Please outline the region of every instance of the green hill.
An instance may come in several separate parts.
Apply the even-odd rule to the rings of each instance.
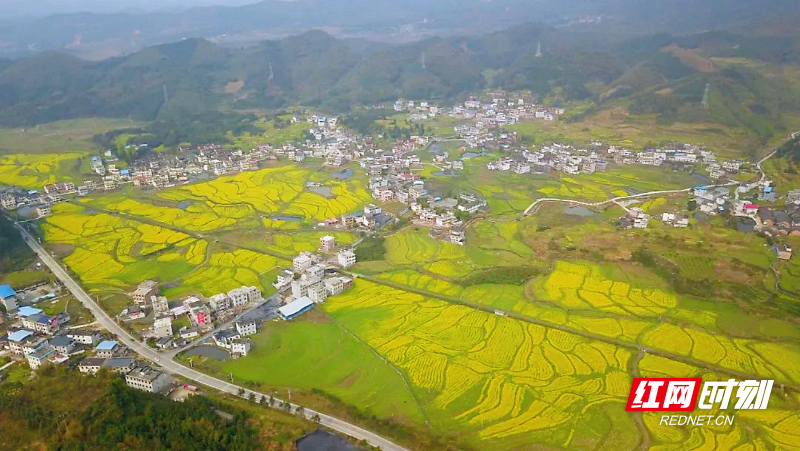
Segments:
[[[800,94],[794,68],[800,67],[800,54],[796,51],[800,37],[737,33],[723,30],[683,36],[660,34],[634,37],[604,32],[574,32],[538,25],[527,25],[481,36],[436,38],[395,46],[360,47],[365,54],[319,30],[243,48],[225,48],[197,38],[146,49],[126,57],[92,63],[57,53],[43,53],[24,60],[0,64],[0,125],[27,125],[74,117],[96,116],[129,117],[141,120],[180,121],[218,111],[276,108],[300,104],[321,106],[338,111],[402,98],[449,101],[483,89],[529,90],[555,101],[585,100],[595,103],[595,110],[621,106],[636,114],[657,114],[662,121],[709,121],[742,128],[764,140],[786,129],[786,117],[800,113]],[[710,90],[707,105],[701,105],[707,84]]]

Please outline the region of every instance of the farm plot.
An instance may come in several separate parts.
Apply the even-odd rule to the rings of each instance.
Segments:
[[[51,243],[72,245],[72,252],[63,260],[92,290],[101,290],[109,288],[125,289],[146,279],[157,279],[163,283],[172,282],[177,286],[165,289],[165,295],[172,296],[189,293],[199,293],[208,296],[244,285],[270,288],[272,272],[277,266],[284,266],[289,263],[264,254],[245,250],[237,250],[230,252],[219,252],[211,249],[207,241],[193,238],[183,233],[106,214],[88,214],[81,207],[69,204],[61,204],[54,207],[54,215],[47,218],[42,227],[45,239]]]
[[[648,317],[658,316],[678,306],[677,298],[672,294],[656,289],[644,289],[631,287],[628,283],[604,278],[597,267],[577,263],[557,262],[553,271],[546,277],[538,280],[532,285],[536,300],[548,302],[573,310],[594,310],[616,315]]]
[[[238,249],[232,252],[221,252],[211,254],[207,263],[182,279],[181,289],[191,288],[197,290],[206,297],[214,294],[227,291],[242,286],[252,286],[269,287],[270,281],[266,276],[280,266],[287,266],[291,262],[280,260],[271,256],[247,250]]]
[[[63,261],[87,284],[96,289],[104,286],[125,287],[148,278],[157,278],[163,281],[173,280],[189,272],[200,259],[205,260],[205,242],[194,239],[185,234],[104,214],[88,214],[80,207],[68,204],[61,204],[53,207],[53,216],[47,218],[42,227],[45,239],[51,243],[72,245],[73,250]]]
[[[234,219],[238,219],[244,215],[260,214],[267,215],[278,213],[288,216],[298,216],[305,220],[321,220],[334,217],[357,210],[372,200],[370,194],[361,186],[356,183],[328,180],[323,183],[331,189],[330,198],[306,190],[306,181],[312,178],[319,179],[319,175],[301,167],[291,166],[283,166],[251,172],[243,172],[233,176],[216,178],[212,181],[166,190],[157,194],[160,199],[176,202],[192,201],[198,205],[209,207],[220,216]],[[229,213],[232,208],[234,215]]]
[[[74,170],[80,163],[80,159],[87,155],[83,153],[72,152],[60,154],[13,154],[0,156],[0,184],[11,185],[29,189],[41,189],[44,184],[53,183],[57,181],[72,180],[76,175]],[[72,170],[66,167],[72,165]]]
[[[463,246],[436,240],[430,237],[427,229],[407,228],[386,238],[386,260],[396,265],[418,265],[427,264],[438,261],[453,261],[466,260],[467,255]]]
[[[236,223],[239,216],[235,217],[224,216],[217,210],[202,204],[194,204],[184,209],[173,206],[156,205],[145,200],[139,200],[117,196],[101,197],[94,199],[87,199],[87,205],[97,204],[108,210],[144,218],[188,230],[200,232],[215,230],[231,226]]]
[[[432,421],[446,430],[466,431],[477,442],[492,449],[502,449],[526,443],[561,445],[574,427],[574,418],[580,417],[587,404],[623,403],[629,378],[626,374],[630,352],[604,343],[589,341],[577,336],[426,298],[422,296],[357,280],[354,289],[325,303],[323,308],[338,321],[403,372]],[[635,429],[626,432],[635,435]]]
[[[483,223],[474,230],[469,228],[467,244],[463,246],[434,239],[429,234],[428,230],[409,227],[386,238],[386,260],[396,266],[409,266],[448,278],[462,278],[481,268],[496,266],[521,266],[533,262],[532,250],[514,238],[518,233],[518,225],[514,223]]]
[[[333,318],[402,372],[433,425],[446,431],[457,431],[473,443],[489,449],[506,449],[533,444],[581,449],[586,443],[571,440],[576,435],[583,434],[591,421],[600,437],[611,437],[608,418],[600,422],[591,408],[597,406],[608,413],[621,408],[630,390],[630,351],[563,332],[430,299],[423,296],[358,280],[352,291],[329,299],[323,307]],[[695,358],[718,361],[724,367],[726,358],[748,358],[752,365],[735,368],[785,380],[794,380],[779,372],[798,371],[786,362],[781,369],[766,366],[749,348],[774,358],[777,352],[786,355],[784,348],[741,340],[718,341],[727,353],[720,359],[699,352],[713,352],[709,343],[701,341],[696,331],[662,330],[653,335],[670,336],[670,342],[677,342]],[[709,377],[704,370],[661,357],[645,354],[638,366],[643,377]],[[780,427],[755,419],[746,427],[759,429],[759,440],[781,447],[799,433],[791,419]],[[748,440],[741,430],[721,429],[697,439],[699,445],[722,444],[739,446]],[[676,449],[676,437],[691,438],[684,430],[669,436],[647,421],[652,428],[651,442],[666,449]],[[623,436],[637,435],[635,425],[625,423]],[[734,348],[742,352],[731,357]],[[621,415],[611,423],[622,421]]]

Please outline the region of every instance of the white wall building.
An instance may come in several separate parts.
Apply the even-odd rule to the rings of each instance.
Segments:
[[[356,257],[355,253],[351,250],[343,250],[337,254],[337,258],[341,267],[348,268],[352,266],[356,263]]]

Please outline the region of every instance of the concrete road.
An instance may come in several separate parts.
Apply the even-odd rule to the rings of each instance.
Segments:
[[[117,337],[120,342],[144,359],[162,368],[168,373],[179,376],[214,389],[236,395],[245,390],[244,398],[248,398],[251,392],[257,396],[268,396],[204,374],[176,362],[170,358],[164,356],[135,339],[100,307],[74,280],[67,272],[22,226],[17,223],[17,227],[21,232],[27,244],[37,253],[40,258],[71,292],[95,317],[102,326]],[[383,437],[340,419],[303,407],[303,414],[308,420],[318,414],[320,420],[320,424],[336,431],[350,436],[360,440],[365,440],[371,445],[386,451],[409,451]],[[300,406],[291,403],[293,413]],[[276,398],[277,406],[284,402]]]

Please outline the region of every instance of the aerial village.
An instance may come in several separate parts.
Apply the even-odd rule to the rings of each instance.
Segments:
[[[54,299],[61,293],[61,287],[30,287],[24,291],[18,292],[8,285],[0,285],[0,299],[12,324],[4,334],[0,336],[0,347],[28,364],[32,371],[46,365],[54,365],[65,364],[75,358],[82,358],[77,365],[80,372],[86,374],[96,374],[101,368],[124,376],[127,386],[153,393],[169,393],[175,386],[172,377],[135,358],[135,353],[103,333],[87,328],[70,328],[70,315],[65,312],[54,315],[48,315],[40,308],[32,305]]]
[[[613,166],[636,165],[707,174],[707,191],[700,185],[694,193],[699,211],[712,215],[724,210],[746,214],[743,203],[731,204],[756,189],[760,199],[769,200],[774,191],[770,181],[738,186],[730,193],[736,182],[729,182],[731,176],[752,168],[752,164],[739,160],[719,160],[715,153],[701,146],[685,143],[636,151],[597,141],[585,146],[556,143],[528,146],[519,143],[515,132],[506,130],[504,126],[522,121],[554,121],[566,113],[563,108],[536,105],[534,97],[522,93],[491,92],[448,107],[422,102],[400,100],[380,107],[408,115],[410,123],[420,123],[440,117],[457,119],[452,136],[411,136],[380,147],[372,136],[362,136],[341,125],[339,118],[309,113],[292,115],[290,123],[304,122],[309,127],[305,142],[262,144],[247,150],[216,144],[203,145],[193,149],[183,148],[176,154],[149,152],[124,169],[117,168],[119,161],[111,152],[91,158],[91,167],[96,176],[78,185],[71,182],[59,182],[45,185],[42,190],[3,189],[0,193],[0,206],[7,210],[18,210],[36,218],[51,215],[50,206],[73,196],[84,196],[96,191],[111,191],[130,186],[146,189],[161,189],[239,172],[256,170],[273,160],[287,160],[299,164],[312,157],[344,178],[352,176],[352,162],[368,176],[368,187],[375,201],[360,212],[327,219],[323,227],[376,231],[398,219],[380,204],[395,202],[408,206],[414,226],[428,228],[434,238],[458,244],[465,244],[464,220],[487,211],[487,202],[475,193],[465,192],[449,197],[443,197],[430,190],[426,178],[420,174],[426,165],[433,165],[442,172],[455,173],[464,169],[464,160],[490,153],[502,156],[485,164],[490,171],[508,171],[517,174],[589,174],[606,171]],[[650,217],[632,207],[620,220],[621,228],[646,228]],[[464,142],[469,151],[455,158],[433,146],[438,142],[452,139]],[[686,213],[675,211],[660,219],[679,228],[688,225]],[[775,229],[768,234],[781,232],[753,215],[755,232],[766,226]],[[432,155],[432,161],[423,161],[419,155],[423,150]],[[321,188],[310,181],[307,189],[313,191]]]

